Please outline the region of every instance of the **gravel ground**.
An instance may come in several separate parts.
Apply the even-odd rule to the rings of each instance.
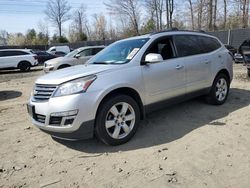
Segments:
[[[50,136],[40,131],[32,125],[25,106],[29,98],[34,82],[38,76],[43,74],[39,66],[28,73],[21,73],[17,71],[0,71],[0,78],[0,187],[151,187],[188,187],[192,188],[209,187],[214,188],[218,187],[249,188],[250,184],[250,80],[247,76],[245,67],[236,64],[234,68],[235,75],[228,100],[223,106],[213,106],[206,104],[201,98],[179,104],[154,113],[149,115],[146,120],[142,121],[135,137],[128,143],[121,146],[113,147],[104,145],[95,139],[73,142],[52,139]]]

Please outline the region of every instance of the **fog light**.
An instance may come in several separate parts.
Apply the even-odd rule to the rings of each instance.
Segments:
[[[51,113],[51,116],[58,117],[63,117],[72,116],[76,116],[78,112],[78,110],[74,110],[70,111],[60,112]]]

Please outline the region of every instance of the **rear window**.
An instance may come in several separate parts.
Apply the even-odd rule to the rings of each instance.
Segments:
[[[219,41],[213,38],[202,36],[197,37],[199,38],[199,41],[201,45],[201,47],[204,53],[206,53],[214,51],[221,47],[221,44],[218,42]]]
[[[204,36],[192,35],[177,35],[175,36],[174,37],[174,41],[178,52],[178,56],[181,57],[189,56],[194,55],[212,52],[213,51],[221,47],[221,45],[216,39]]]

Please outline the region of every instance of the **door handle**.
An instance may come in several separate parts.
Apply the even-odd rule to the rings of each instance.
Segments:
[[[178,70],[182,69],[183,68],[185,67],[182,65],[177,65],[176,68]]]
[[[204,63],[206,64],[208,64],[212,61],[208,60],[205,60]]]

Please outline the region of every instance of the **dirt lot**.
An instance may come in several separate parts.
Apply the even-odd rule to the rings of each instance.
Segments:
[[[149,115],[147,119],[143,121],[135,137],[127,144],[116,147],[106,146],[94,139],[76,142],[61,141],[53,139],[33,126],[27,114],[25,105],[28,100],[35,79],[44,73],[39,68],[29,73],[21,73],[14,71],[0,72],[0,187],[158,187],[214,187],[250,188],[250,81],[247,77],[245,68],[241,65],[235,65],[235,77],[228,101],[222,106],[212,106],[204,103],[203,100],[197,99],[168,108]]]

